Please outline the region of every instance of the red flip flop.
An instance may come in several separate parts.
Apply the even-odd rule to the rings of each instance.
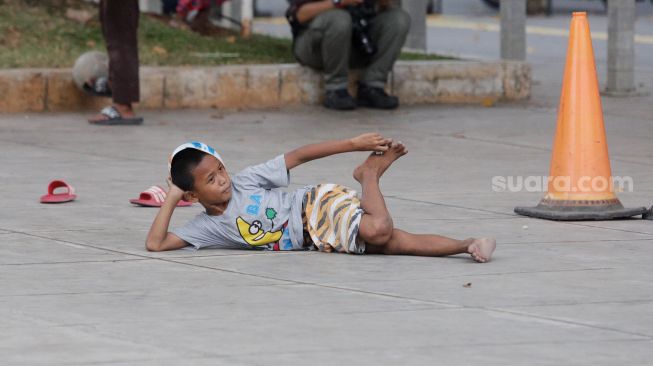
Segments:
[[[161,207],[163,204],[167,195],[166,191],[161,187],[155,185],[140,193],[140,194],[138,199],[130,199],[129,202],[133,204],[146,207]],[[187,207],[192,205],[192,202],[181,200],[177,205],[177,207]]]
[[[41,196],[40,201],[42,203],[62,203],[72,201],[76,199],[74,187],[62,180],[55,180],[49,183],[46,195]],[[66,190],[58,192],[60,193],[55,193],[54,191],[61,188]]]

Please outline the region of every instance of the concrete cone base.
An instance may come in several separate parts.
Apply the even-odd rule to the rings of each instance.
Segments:
[[[520,215],[551,220],[566,221],[601,220],[622,219],[645,214],[647,211],[646,207],[630,208],[624,208],[622,204],[617,200],[611,200],[611,203],[603,205],[570,205],[568,201],[561,201],[560,204],[552,205],[544,200],[535,207],[515,207],[514,212]]]

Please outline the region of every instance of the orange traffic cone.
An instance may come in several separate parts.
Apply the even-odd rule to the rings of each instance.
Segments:
[[[614,192],[597,77],[588,21],[585,12],[574,12],[571,22],[566,62],[548,184],[548,191],[536,207],[515,207],[515,213],[523,215],[554,220],[598,220],[624,218],[642,214],[647,211],[645,207],[625,209]]]

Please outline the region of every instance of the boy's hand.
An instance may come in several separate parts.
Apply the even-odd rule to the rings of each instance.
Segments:
[[[173,233],[168,232],[170,220],[174,210],[177,204],[182,198],[185,193],[180,188],[173,184],[169,176],[167,180],[169,188],[164,204],[160,209],[148,233],[146,241],[146,249],[149,251],[162,251],[180,249],[188,245],[185,241],[177,236]]]
[[[167,194],[170,199],[173,199],[177,201],[181,201],[183,198],[185,192],[174,184],[171,179],[172,178],[168,176],[167,181],[169,189]]]
[[[392,139],[388,139],[377,133],[366,133],[351,139],[355,151],[368,151],[383,152],[387,150],[392,142]]]

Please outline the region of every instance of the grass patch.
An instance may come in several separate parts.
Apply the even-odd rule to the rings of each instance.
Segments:
[[[409,61],[419,61],[440,60],[454,60],[457,58],[433,54],[417,53],[411,52],[402,52],[398,60]]]
[[[105,51],[105,46],[97,13],[97,7],[79,0],[0,0],[0,68],[61,67],[71,67],[78,56],[87,51],[96,50]],[[224,32],[219,36],[204,36],[183,26],[173,27],[167,20],[142,14],[139,25],[139,56],[142,65],[163,66],[243,64],[260,63],[292,63],[296,62],[291,53],[291,41],[256,34],[246,40],[234,32]],[[93,17],[85,24],[67,18],[65,11],[69,8],[86,10]],[[439,56],[405,53],[400,58],[404,60],[426,60],[443,59]]]

